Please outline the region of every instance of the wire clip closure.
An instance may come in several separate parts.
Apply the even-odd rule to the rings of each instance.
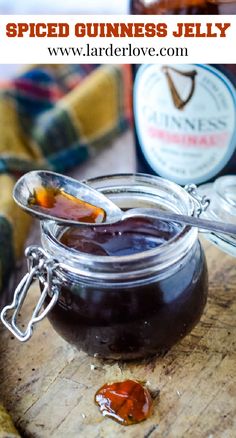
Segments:
[[[54,272],[55,268],[59,264],[53,259],[48,257],[42,249],[36,246],[31,246],[26,249],[25,253],[28,263],[28,271],[27,273],[20,282],[15,291],[13,301],[11,304],[4,307],[1,313],[1,320],[3,323],[17,339],[23,342],[27,341],[32,335],[34,326],[46,316],[57,302],[59,295],[59,289],[57,280]],[[24,332],[17,324],[17,319],[21,310],[31,285],[37,279],[43,287],[40,297],[33,311],[31,318]],[[46,297],[49,296],[50,300],[45,306]],[[10,318],[8,316],[9,312],[12,312]]]

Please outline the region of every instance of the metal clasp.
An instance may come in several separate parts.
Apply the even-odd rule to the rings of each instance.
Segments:
[[[57,265],[55,260],[48,258],[45,252],[40,248],[36,246],[32,246],[26,249],[25,254],[27,258],[28,266],[28,272],[20,282],[15,291],[13,301],[11,304],[4,307],[1,313],[1,320],[3,323],[17,339],[23,342],[27,341],[32,335],[34,325],[43,319],[50,311],[57,302],[59,294],[58,282],[53,271]],[[34,309],[30,320],[24,332],[20,328],[17,324],[17,318],[28,293],[30,287],[35,280],[39,280],[43,287],[40,297]],[[45,301],[48,294],[50,297],[50,301],[44,308]],[[9,319],[8,314],[11,310],[13,312]]]
[[[194,200],[196,205],[196,209],[195,216],[199,217],[202,213],[202,212],[206,211],[210,204],[210,197],[209,199],[206,195],[202,196],[198,193],[197,186],[194,184],[189,184],[184,187],[184,188]]]

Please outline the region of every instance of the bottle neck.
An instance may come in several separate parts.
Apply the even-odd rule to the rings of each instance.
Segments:
[[[183,15],[187,14],[192,15],[208,15],[236,14],[236,0],[131,0],[131,11],[133,14],[160,15],[170,14],[177,15]]]

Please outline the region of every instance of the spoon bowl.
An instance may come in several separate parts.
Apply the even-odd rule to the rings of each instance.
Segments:
[[[55,215],[55,212],[51,213],[49,209],[41,208],[40,206],[36,206],[29,201],[34,197],[37,190],[41,188],[48,190],[61,191],[69,197],[75,198],[89,204],[94,208],[98,207],[105,211],[105,221],[109,223],[114,223],[121,220],[123,213],[121,209],[100,192],[77,180],[54,172],[48,171],[40,170],[38,171],[31,171],[21,177],[16,184],[13,191],[13,197],[16,203],[24,210],[31,215],[41,220],[52,220],[64,225],[76,225],[89,223],[91,226],[91,222],[81,221],[71,219],[68,213],[68,218]],[[100,217],[99,221],[95,225],[104,224],[104,220]]]

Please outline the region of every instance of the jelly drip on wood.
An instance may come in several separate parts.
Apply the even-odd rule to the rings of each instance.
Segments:
[[[55,217],[83,222],[92,223],[100,223],[104,221],[106,217],[106,213],[104,209],[95,206],[89,203],[79,199],[67,193],[62,189],[50,187],[38,187],[31,196],[28,201],[29,205],[37,210],[50,214]]]
[[[95,395],[95,403],[98,405],[103,416],[107,416],[120,423],[125,426],[135,424],[145,420],[150,416],[152,409],[152,399],[148,390],[139,383],[131,380],[127,380],[125,381],[106,384],[97,391]]]

